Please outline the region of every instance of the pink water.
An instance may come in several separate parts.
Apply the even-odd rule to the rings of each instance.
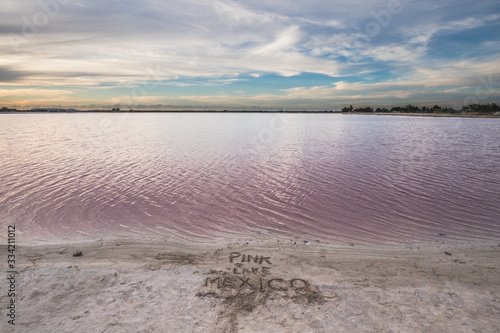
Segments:
[[[454,239],[500,239],[500,119],[428,118],[391,116],[238,114],[171,114],[50,114],[0,115],[0,222],[2,227],[14,223],[25,240],[88,236],[93,237],[120,234],[161,237],[175,235],[204,238],[273,235],[349,241],[426,241],[445,236]]]

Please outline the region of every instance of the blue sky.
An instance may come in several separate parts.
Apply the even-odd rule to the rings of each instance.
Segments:
[[[368,1],[350,0],[266,1],[146,0],[142,1],[116,0],[3,0],[0,18],[0,105],[22,108],[49,106],[73,107],[82,109],[120,107],[124,109],[156,108],[315,109],[338,109],[350,104],[357,106],[423,105],[438,104],[458,107],[462,104],[500,102],[500,4],[497,0],[461,1],[414,1],[400,0]]]

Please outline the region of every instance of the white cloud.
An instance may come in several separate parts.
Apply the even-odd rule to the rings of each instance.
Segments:
[[[289,51],[294,49],[295,44],[299,41],[300,37],[300,30],[298,26],[292,26],[283,31],[279,33],[274,41],[261,47],[256,48],[253,52],[260,55],[271,55],[277,52],[284,52]]]
[[[231,24],[246,24],[265,23],[273,21],[277,16],[269,13],[261,13],[254,11],[250,10],[235,2],[223,2],[217,0],[213,2],[213,6],[220,19],[227,22]]]
[[[408,62],[412,62],[416,60],[424,55],[426,50],[424,47],[413,47],[406,45],[389,45],[385,46],[382,46],[362,51],[361,55],[371,57],[377,60],[385,61]]]
[[[275,73],[286,77],[309,71],[329,75],[336,75],[338,66],[333,60],[318,59],[313,55],[301,52],[297,46],[305,36],[300,27],[282,15],[250,9],[236,2],[170,1],[168,7],[165,2],[145,1],[139,5],[126,1],[124,8],[129,11],[117,11],[110,15],[108,20],[103,20],[102,13],[112,11],[105,4],[88,0],[81,3],[91,6],[61,8],[61,13],[25,44],[21,45],[19,52],[14,52],[6,39],[0,40],[2,62],[26,74],[22,84],[39,84],[45,75],[45,83],[65,85],[78,84],[99,84],[105,82],[115,82],[121,86],[144,78],[146,67],[160,65],[165,80],[175,76],[188,77],[215,77],[257,73]],[[92,16],[88,11],[100,9],[98,15]],[[66,75],[75,72],[83,73],[80,77]],[[203,16],[203,20],[192,20],[198,15]],[[69,20],[73,20],[72,24],[61,27]],[[79,20],[76,15],[87,15]]]
[[[443,22],[433,22],[410,28],[405,33],[410,43],[415,44],[427,44],[432,37],[438,33],[443,33],[448,34],[473,29],[483,26],[500,18],[500,15],[496,14],[486,15],[478,17],[469,17],[462,19],[449,22],[441,21]]]

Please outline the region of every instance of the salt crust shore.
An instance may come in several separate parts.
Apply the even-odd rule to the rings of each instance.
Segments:
[[[189,242],[185,240],[164,241],[127,238],[118,238],[84,242],[70,242],[46,245],[18,246],[16,252],[19,275],[16,280],[18,293],[15,327],[7,323],[7,282],[2,283],[0,332],[100,332],[372,332],[500,332],[500,244],[496,242],[452,242],[445,239],[436,243],[390,246],[368,246],[338,244],[312,240],[306,243],[301,238],[287,239],[221,241],[214,243]],[[2,253],[7,253],[6,245],[1,245]],[[81,250],[82,256],[72,256]]]

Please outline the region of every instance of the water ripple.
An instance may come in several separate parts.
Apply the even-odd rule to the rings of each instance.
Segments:
[[[55,115],[1,115],[0,140],[1,167],[0,174],[0,217],[3,223],[16,223],[26,238],[76,237],[83,235],[93,237],[109,234],[135,234],[162,237],[175,234],[184,237],[212,237],[220,235],[284,235],[371,242],[402,241],[423,241],[437,239],[443,234],[455,239],[500,239],[500,152],[498,148],[500,133],[497,120],[471,119],[460,123],[445,119],[428,119],[401,117],[354,117],[323,115],[293,115],[284,131],[276,134],[273,142],[262,142],[256,147],[252,142],[273,115],[246,114],[132,114],[126,119],[117,115],[81,114]],[[107,132],[99,126],[104,116],[113,123],[113,130]],[[34,127],[27,117],[37,118]]]

